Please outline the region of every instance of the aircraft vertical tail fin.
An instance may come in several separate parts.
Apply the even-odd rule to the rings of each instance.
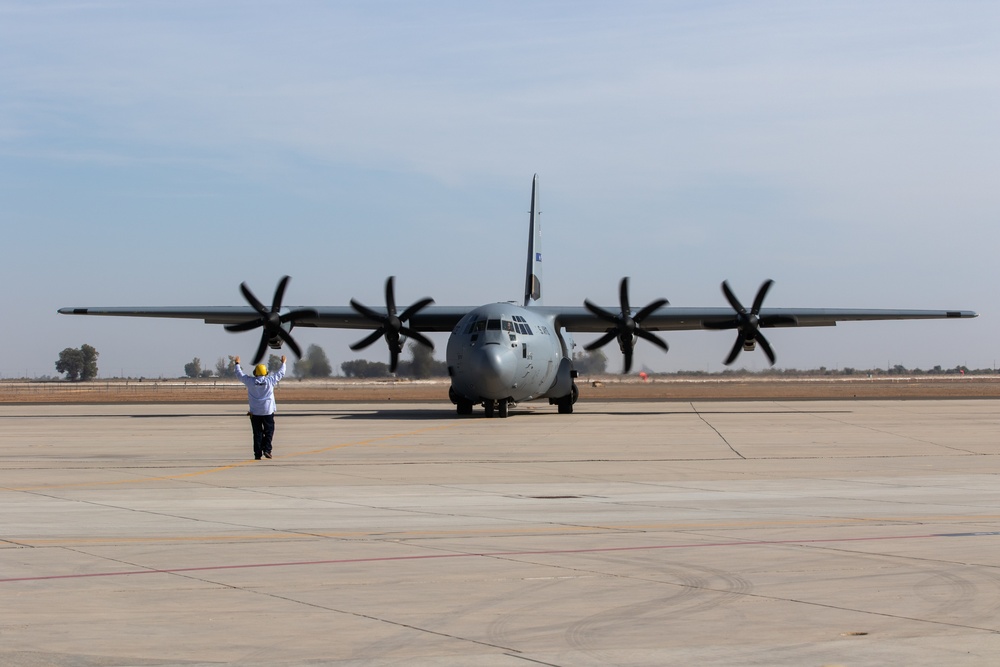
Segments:
[[[541,226],[539,216],[537,193],[538,177],[536,173],[533,178],[532,185],[530,217],[524,301],[523,305],[526,307],[532,304],[541,304],[542,297],[541,284],[542,273],[541,240]]]

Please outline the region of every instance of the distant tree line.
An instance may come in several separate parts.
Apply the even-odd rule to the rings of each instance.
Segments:
[[[447,375],[446,362],[434,360],[432,350],[412,342],[409,348],[413,359],[400,361],[395,375],[401,377],[427,378]],[[303,357],[292,364],[291,371],[294,376],[301,379],[330,377],[333,373],[333,368],[325,352],[320,346],[313,344],[308,347]],[[200,358],[195,357],[192,361],[184,366],[184,376],[191,378],[228,378],[235,377],[235,366],[234,357],[220,357],[215,365],[214,371],[203,367]],[[390,377],[389,366],[385,363],[359,359],[342,363],[341,370],[346,377],[365,378]],[[269,372],[274,372],[281,367],[280,357],[273,354],[268,357],[267,365]]]
[[[985,375],[996,375],[997,369],[990,368],[971,369],[964,365],[946,368],[937,365],[930,369],[910,368],[897,364],[887,368],[858,369],[851,367],[832,369],[822,366],[817,369],[769,368],[761,370],[729,369],[711,373],[706,371],[682,370],[670,373],[657,373],[647,370],[648,375],[654,376],[743,376],[782,377],[850,376],[908,376]]]
[[[728,369],[717,372],[694,370],[681,370],[669,373],[657,373],[649,369],[643,369],[650,376],[660,377],[681,376],[716,376],[805,377],[828,376],[905,376],[994,375],[998,371],[994,368],[971,369],[964,365],[945,368],[940,365],[927,369],[915,368],[909,369],[899,363],[886,368],[860,369],[849,367],[832,369],[822,366],[817,369],[771,368],[762,370]],[[88,381],[97,377],[99,352],[91,345],[85,344],[78,348],[66,348],[60,352],[54,368],[69,381]],[[408,347],[413,358],[400,361],[395,375],[399,377],[426,378],[447,376],[446,362],[433,359],[433,350],[412,342]],[[322,348],[317,345],[310,345],[303,357],[292,364],[292,374],[300,379],[331,377],[333,370],[330,361]],[[235,362],[233,356],[218,358],[213,369],[203,367],[200,357],[184,365],[184,376],[190,378],[235,378]],[[387,363],[358,359],[344,362],[340,366],[343,376],[351,378],[379,378],[392,376]],[[573,367],[581,376],[608,375],[608,359],[602,350],[587,351],[573,354]],[[277,371],[282,364],[279,355],[271,354],[266,362],[270,373]]]
[[[447,376],[447,362],[435,360],[433,356],[433,351],[422,345],[412,342],[408,347],[412,356],[412,360],[401,360],[397,367],[396,376],[417,378],[418,379]],[[346,377],[361,378],[375,378],[391,376],[388,364],[359,359],[341,363],[341,370]]]

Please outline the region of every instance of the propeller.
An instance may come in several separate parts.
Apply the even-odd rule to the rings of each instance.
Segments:
[[[225,326],[226,331],[239,332],[251,330],[258,327],[262,328],[261,340],[253,364],[258,364],[262,360],[269,341],[277,337],[286,342],[297,357],[301,358],[302,354],[301,349],[282,325],[289,324],[301,319],[319,317],[314,309],[300,309],[280,314],[281,302],[290,277],[286,275],[280,280],[276,289],[270,310],[265,307],[254,295],[245,282],[240,284],[240,289],[245,299],[259,314],[258,318],[244,322]]]
[[[603,309],[585,299],[584,305],[591,313],[613,325],[602,337],[585,346],[586,350],[591,351],[603,346],[617,338],[624,357],[624,373],[628,373],[631,368],[635,336],[642,338],[660,347],[665,351],[669,348],[667,343],[654,334],[641,328],[641,322],[653,312],[669,302],[661,297],[651,302],[633,315],[629,306],[628,285],[628,277],[623,277],[620,283],[619,295],[620,299],[620,313],[613,313]]]
[[[422,334],[403,325],[407,320],[429,304],[433,303],[433,299],[428,297],[419,300],[408,307],[397,316],[394,292],[394,277],[390,276],[386,281],[385,290],[386,314],[382,314],[367,307],[352,298],[350,302],[352,308],[367,319],[377,322],[379,326],[368,336],[350,346],[350,349],[355,351],[368,347],[380,337],[384,337],[389,347],[390,355],[390,372],[395,372],[398,364],[398,356],[402,349],[401,335],[411,338],[433,350],[433,342]]]
[[[737,340],[723,364],[730,365],[748,342],[755,342],[761,346],[771,365],[775,363],[776,357],[769,343],[760,331],[761,327],[770,327],[788,324],[793,325],[798,323],[794,317],[782,315],[760,316],[760,310],[764,299],[774,280],[767,279],[761,286],[756,295],[749,314],[732,291],[725,280],[722,284],[722,290],[728,301],[736,312],[734,319],[717,322],[706,322],[702,325],[707,329],[721,330],[730,329],[737,329]]]

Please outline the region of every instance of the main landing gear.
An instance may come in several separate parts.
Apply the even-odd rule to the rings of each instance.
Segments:
[[[508,418],[509,410],[514,403],[509,399],[485,400],[481,402],[486,418]],[[559,414],[572,414],[573,406],[579,397],[579,389],[574,382],[571,389],[571,393],[558,398],[550,398],[549,403],[557,406]],[[449,397],[456,406],[457,414],[461,416],[472,415],[475,406],[473,402],[461,397],[450,388]]]
[[[559,414],[571,414],[573,411],[573,406],[579,397],[579,390],[576,384],[573,382],[571,393],[567,395],[557,398],[551,398],[549,403],[557,405]]]

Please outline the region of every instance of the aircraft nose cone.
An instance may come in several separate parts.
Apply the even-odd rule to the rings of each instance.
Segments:
[[[511,396],[516,368],[516,360],[512,350],[501,345],[491,344],[476,349],[472,354],[469,360],[469,366],[470,376],[475,378],[474,382],[477,392],[482,398],[497,400]]]

